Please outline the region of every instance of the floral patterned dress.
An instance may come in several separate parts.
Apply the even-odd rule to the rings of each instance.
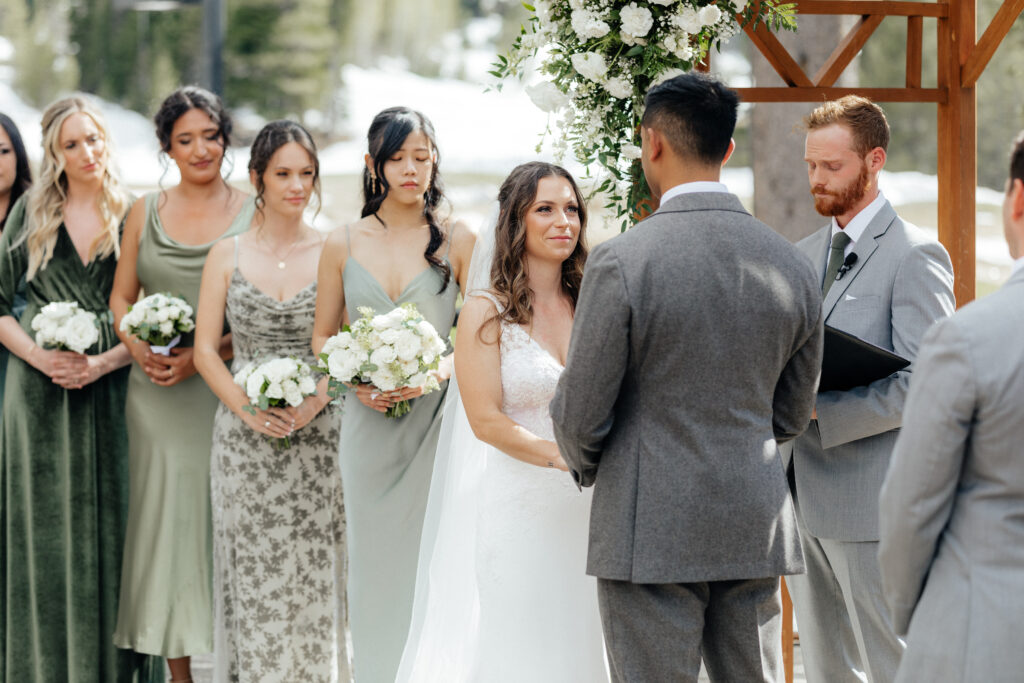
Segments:
[[[290,447],[278,450],[269,439],[249,428],[222,403],[215,416],[211,469],[214,540],[215,681],[307,682],[346,683],[351,679],[347,644],[345,520],[337,458],[341,412],[331,405],[290,437]],[[233,336],[233,372],[251,360],[292,355],[312,364],[311,340],[316,298],[315,281],[287,301],[278,301],[259,290],[237,270],[237,237],[236,262],[227,293],[226,309]]]

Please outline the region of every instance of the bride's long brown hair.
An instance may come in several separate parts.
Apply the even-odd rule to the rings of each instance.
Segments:
[[[576,248],[562,264],[561,286],[575,310],[588,251],[585,238],[587,213],[585,201],[572,175],[560,166],[544,162],[530,162],[516,167],[502,184],[498,195],[499,213],[495,230],[495,243],[491,274],[492,291],[499,301],[499,312],[482,326],[481,330],[500,320],[519,325],[529,325],[532,320],[533,295],[528,283],[526,268],[526,239],[525,218],[528,210],[535,200],[540,180],[547,177],[561,177],[568,181],[574,192],[579,212],[580,230]]]

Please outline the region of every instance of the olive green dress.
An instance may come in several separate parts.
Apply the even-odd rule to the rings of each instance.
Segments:
[[[210,502],[210,459],[214,415],[219,401],[198,374],[168,388],[153,384],[139,365],[133,363],[129,380],[126,412],[130,453],[130,511],[124,555],[120,601],[114,641],[118,646],[174,658],[213,651],[212,604],[212,541]],[[216,241],[196,246],[179,243],[166,234],[158,213],[159,192],[146,195],[146,217],[138,249],[137,276],[145,293],[168,292],[185,299],[193,308],[197,308],[202,271],[208,251]],[[250,228],[255,206],[249,199],[222,237],[238,234]],[[183,335],[180,347],[192,346],[193,334]]]
[[[21,683],[84,683],[162,680],[163,662],[113,647],[112,637],[116,615],[121,558],[128,505],[128,458],[124,414],[127,367],[111,373],[80,389],[65,390],[13,354],[8,363],[0,440],[0,573],[0,680]],[[66,230],[61,225],[51,261],[26,284],[27,305],[20,326],[31,335],[31,321],[43,306],[52,301],[76,301],[86,310],[105,315],[117,261],[113,255],[83,265]],[[11,315],[15,289],[28,268],[27,245],[9,250],[24,228],[25,197],[14,206],[0,243],[0,315]],[[102,322],[99,341],[86,352],[94,355],[119,344],[110,322]]]
[[[340,440],[340,464],[347,523],[349,562],[348,598],[354,676],[359,683],[394,683],[410,623],[421,532],[445,397],[446,383],[441,390],[412,400],[410,412],[395,420],[368,408],[353,396],[345,399]],[[444,338],[454,322],[458,286],[452,278],[442,293],[443,276],[433,267],[427,267],[416,276],[394,302],[378,282],[360,263],[350,248],[342,279],[347,308],[355,318],[359,307],[368,306],[381,314],[410,301]]]

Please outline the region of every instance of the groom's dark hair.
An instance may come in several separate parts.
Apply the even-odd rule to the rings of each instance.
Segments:
[[[1024,181],[1024,131],[1021,131],[1017,136],[1012,144],[1010,158],[1010,181],[1017,179]]]
[[[681,157],[709,165],[721,163],[727,153],[736,124],[739,99],[737,93],[717,80],[699,72],[691,72],[669,79],[651,88],[645,98],[645,108],[641,123],[644,127],[656,129],[663,135],[674,152]]]

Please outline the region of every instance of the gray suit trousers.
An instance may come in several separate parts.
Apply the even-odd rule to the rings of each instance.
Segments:
[[[850,542],[816,537],[809,532],[798,516],[807,570],[806,574],[786,577],[787,586],[792,594],[799,632],[802,657],[808,683],[857,683],[864,680],[857,673],[866,674],[869,683],[888,683],[894,680],[905,645],[894,631],[881,587],[877,541]],[[846,609],[835,609],[843,604]]]
[[[643,584],[598,578],[598,596],[613,683],[697,683],[702,657],[711,680],[726,683],[741,681],[748,683],[782,681],[781,634],[781,598],[778,578],[668,584]]]

